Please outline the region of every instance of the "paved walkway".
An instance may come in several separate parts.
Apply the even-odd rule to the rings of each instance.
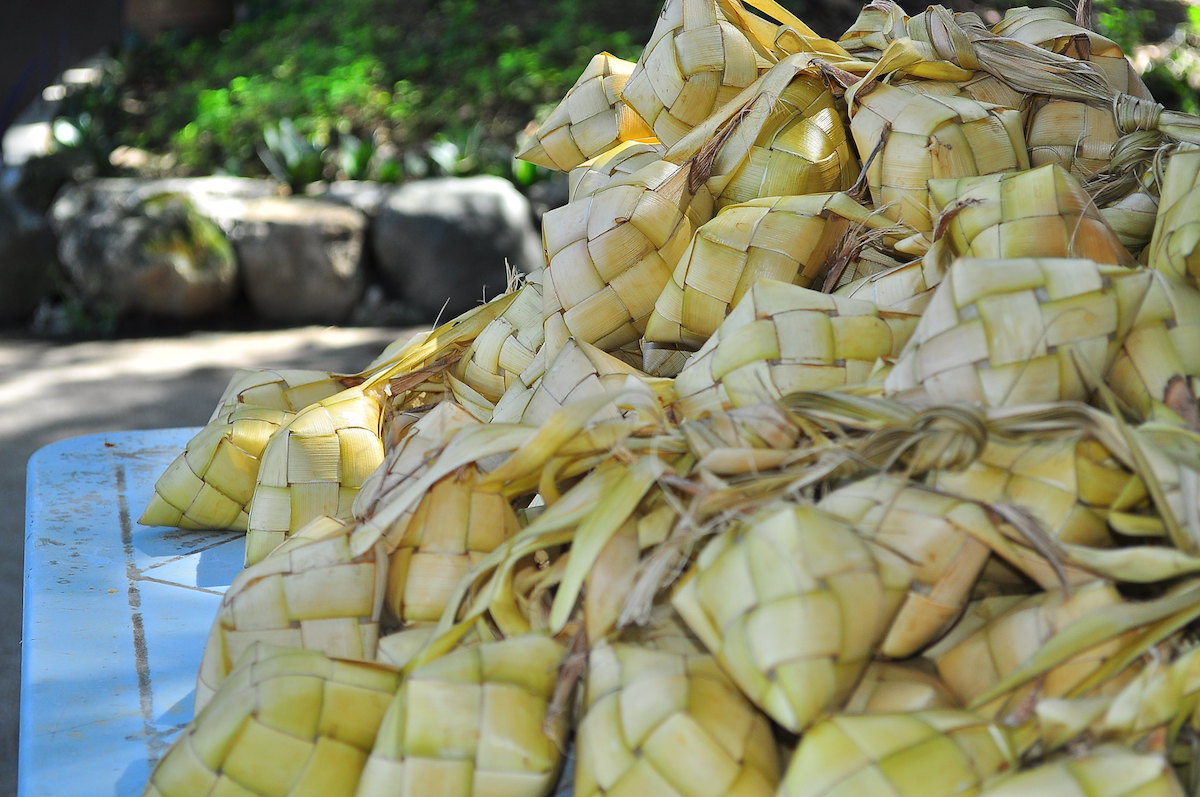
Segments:
[[[183,337],[65,344],[23,340],[0,334],[0,502],[0,601],[11,608],[0,616],[0,712],[0,794],[15,794],[17,752],[22,583],[23,569],[25,465],[30,455],[42,446],[66,438],[99,432],[204,425],[234,370],[240,367],[300,367],[353,373],[363,368],[391,341],[412,332],[391,329],[308,328],[250,333],[200,333]]]

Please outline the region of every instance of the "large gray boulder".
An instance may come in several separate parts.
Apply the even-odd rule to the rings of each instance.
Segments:
[[[173,177],[150,179],[127,177],[98,178],[88,181],[79,187],[90,192],[114,195],[135,195],[141,198],[148,196],[166,193],[183,194],[207,211],[211,201],[226,199],[250,199],[278,195],[281,191],[281,185],[275,180],[216,175],[196,177]]]
[[[87,184],[66,188],[51,208],[51,218],[58,234],[58,257],[64,272],[81,300],[93,310],[116,317],[134,313],[189,320],[227,308],[237,291],[237,266],[232,248],[220,227],[201,212],[190,198],[178,193],[97,190]]]
[[[506,285],[506,264],[527,272],[541,268],[543,257],[540,238],[533,226],[529,202],[511,183],[499,177],[479,176],[467,178],[446,178],[411,182],[393,191],[380,208],[373,224],[372,243],[376,265],[387,288],[431,319],[440,312],[445,321],[502,292]]]
[[[59,201],[68,193],[76,205],[83,203],[100,206],[112,203],[134,204],[149,197],[165,194],[177,194],[186,197],[201,213],[215,221],[228,233],[239,219],[244,201],[280,195],[282,185],[273,180],[227,176],[191,177],[147,179],[125,177],[92,179],[69,187]],[[60,216],[62,210],[53,212]]]
[[[527,188],[525,193],[529,200],[536,226],[540,229],[541,221],[547,212],[567,204],[570,198],[569,191],[568,175],[560,172],[554,172],[548,178],[535,183]]]
[[[231,235],[241,268],[244,290],[255,312],[266,321],[289,324],[337,324],[345,321],[362,295],[366,282],[363,260],[366,219],[360,211],[335,203],[298,197],[245,200],[242,204],[240,218],[234,223]]]
[[[363,213],[369,220],[373,220],[390,193],[395,189],[393,185],[372,181],[340,180],[328,183],[315,183],[309,186],[308,194],[315,198],[352,207]]]
[[[0,323],[9,324],[22,323],[30,318],[51,287],[51,275],[55,257],[55,237],[47,221],[40,215],[27,208],[15,195],[8,191],[0,191]]]

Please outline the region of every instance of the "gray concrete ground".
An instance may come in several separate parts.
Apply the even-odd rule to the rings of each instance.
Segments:
[[[0,794],[16,793],[25,484],[25,466],[30,455],[44,445],[70,437],[101,432],[203,425],[232,374],[238,367],[288,367],[315,368],[348,373],[363,369],[391,340],[411,334],[411,330],[310,327],[290,330],[244,333],[198,333],[182,337],[62,344],[0,336],[0,485],[0,601],[11,608],[0,616]]]

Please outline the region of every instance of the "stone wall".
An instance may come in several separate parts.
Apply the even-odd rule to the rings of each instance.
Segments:
[[[277,182],[247,178],[213,177],[148,180],[117,178],[87,180],[67,186],[54,200],[45,220],[12,201],[0,209],[0,266],[0,295],[17,296],[19,287],[34,285],[29,275],[59,272],[58,290],[77,306],[104,318],[143,317],[185,322],[244,312],[246,325],[363,324],[423,323],[454,316],[506,289],[511,272],[537,270],[544,260],[535,211],[529,200],[505,179],[483,176],[416,181],[399,186],[355,182],[312,186],[308,196],[289,196]],[[0,307],[0,324],[24,324],[38,306],[40,298],[25,291],[20,306]],[[41,312],[64,299],[42,292]]]

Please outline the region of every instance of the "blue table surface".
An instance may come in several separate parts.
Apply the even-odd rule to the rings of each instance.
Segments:
[[[224,590],[242,567],[245,537],[237,533],[142,527],[136,521],[152,494],[154,481],[197,430],[193,428],[95,434],[51,444],[35,453],[28,465],[19,769],[19,796],[139,795],[153,765],[192,716],[194,685],[204,644]]]

